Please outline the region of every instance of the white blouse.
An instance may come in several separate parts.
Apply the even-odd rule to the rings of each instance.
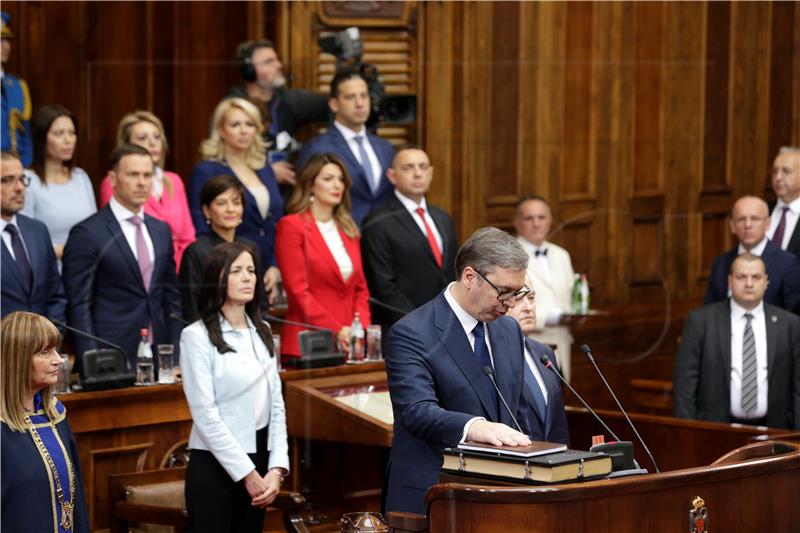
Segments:
[[[317,226],[334,258],[338,266],[343,278],[346,282],[353,272],[353,263],[345,247],[335,220],[332,219],[326,222],[316,221]]]

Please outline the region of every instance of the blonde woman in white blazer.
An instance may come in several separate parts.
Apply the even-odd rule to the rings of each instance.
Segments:
[[[277,496],[282,479],[288,474],[289,465],[285,410],[269,326],[261,319],[260,310],[264,286],[258,274],[257,255],[245,243],[233,242],[216,246],[207,257],[199,306],[202,319],[183,329],[181,340],[181,363],[184,390],[192,416],[193,424],[189,441],[190,455],[185,488],[190,531],[194,533],[208,532],[253,533],[262,531],[265,509]]]

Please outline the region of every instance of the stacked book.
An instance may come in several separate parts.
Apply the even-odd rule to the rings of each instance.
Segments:
[[[497,446],[467,441],[454,448],[446,448],[443,453],[444,459],[442,470],[447,473],[527,483],[550,483],[599,478],[608,475],[612,469],[611,457],[605,454],[572,450],[561,444],[538,441],[534,441],[528,446]]]

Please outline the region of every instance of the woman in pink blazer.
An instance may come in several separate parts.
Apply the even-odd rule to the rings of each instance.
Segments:
[[[175,173],[163,170],[168,146],[162,122],[153,114],[147,111],[136,111],[123,117],[118,127],[117,138],[117,146],[128,143],[139,145],[149,150],[155,164],[155,168],[152,191],[144,207],[145,213],[167,223],[171,231],[173,241],[175,265],[178,270],[184,250],[195,241],[195,229],[190,216],[186,192],[182,179]],[[100,207],[105,206],[113,194],[113,189],[110,179],[107,175],[100,184]]]
[[[358,229],[350,214],[350,202],[348,191],[352,183],[344,164],[337,156],[330,154],[318,154],[309,158],[299,173],[296,184],[287,206],[288,214],[280,220],[277,227],[276,254],[288,299],[287,320],[309,323],[333,331],[341,347],[347,350],[350,340],[350,325],[356,312],[365,328],[370,322],[369,294],[362,265]],[[298,335],[304,328],[289,325],[284,327],[282,336],[283,352],[288,358],[300,356]]]

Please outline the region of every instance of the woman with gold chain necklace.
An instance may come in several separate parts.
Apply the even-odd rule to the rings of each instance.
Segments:
[[[27,312],[14,312],[3,318],[0,330],[2,353],[0,360],[0,409],[1,433],[0,437],[2,518],[0,522],[4,531],[19,533],[88,533],[89,527],[76,444],[67,420],[64,406],[55,397],[53,391],[62,359],[57,350],[60,340],[60,334],[54,325],[42,316]]]

